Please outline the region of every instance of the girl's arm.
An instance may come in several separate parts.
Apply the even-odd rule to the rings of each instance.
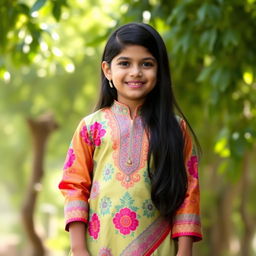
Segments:
[[[181,247],[183,247],[183,243],[187,243],[188,236],[194,242],[202,240],[202,235],[200,217],[200,194],[198,172],[198,160],[196,152],[193,146],[193,142],[190,134],[187,128],[184,120],[181,120],[180,123],[184,136],[185,140],[184,151],[184,159],[187,171],[188,182],[188,186],[186,196],[184,201],[180,207],[177,211],[173,218],[172,233],[172,238],[176,240],[176,239],[181,238]],[[182,241],[185,239],[186,242]]]
[[[75,132],[70,145],[65,163],[63,172],[63,176],[59,184],[59,188],[64,196],[65,198],[65,208],[64,206],[65,221],[66,223],[65,228],[68,232],[69,226],[72,222],[81,222],[88,223],[88,200],[90,196],[91,182],[91,175],[93,168],[93,159],[94,147],[91,142],[88,138],[89,136],[86,123],[83,119],[78,126]]]
[[[85,235],[86,224],[82,222],[73,222],[69,224],[69,229],[71,246],[72,256],[89,256],[86,245],[85,238],[84,233]]]
[[[59,188],[65,197],[65,229],[70,232],[70,237],[72,256],[89,256],[85,243],[86,225],[88,222],[88,199],[90,195],[91,181],[91,175],[93,168],[93,158],[94,146],[90,140],[86,123],[82,120],[76,130],[72,139],[68,152],[64,167],[63,176],[59,184]]]
[[[186,236],[182,236],[178,238],[178,249],[177,256],[192,256],[192,246],[193,242],[192,237]]]

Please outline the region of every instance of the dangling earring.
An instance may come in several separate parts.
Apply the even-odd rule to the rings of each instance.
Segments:
[[[113,84],[111,80],[109,80],[109,86],[112,88],[114,88]]]

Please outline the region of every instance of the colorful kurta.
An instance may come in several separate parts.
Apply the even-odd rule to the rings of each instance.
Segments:
[[[171,243],[171,238],[176,238],[180,236],[193,236],[195,241],[202,239],[199,212],[199,189],[197,163],[197,156],[193,153],[191,140],[183,120],[179,121],[185,136],[185,156],[188,178],[188,188],[186,198],[175,216],[172,228],[160,215],[151,200],[150,191],[151,186],[147,168],[147,160],[149,144],[147,134],[143,127],[142,120],[138,110],[134,120],[130,116],[129,107],[116,101],[111,107],[102,109],[84,118],[80,123],[73,137],[66,159],[63,176],[59,186],[65,197],[65,209],[66,231],[70,222],[80,221],[88,224],[85,237],[89,253],[93,256],[124,256],[169,255],[173,250]]]

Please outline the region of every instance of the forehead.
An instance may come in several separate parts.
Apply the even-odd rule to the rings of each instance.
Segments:
[[[129,46],[125,46],[123,50],[116,56],[115,57],[114,59],[117,59],[121,57],[130,58],[132,59],[149,58],[149,57],[155,59],[152,54],[148,51],[148,49],[142,46],[138,45],[127,45]]]

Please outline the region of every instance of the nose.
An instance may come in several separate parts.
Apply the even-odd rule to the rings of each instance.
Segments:
[[[132,65],[131,71],[131,75],[134,76],[141,76],[142,75],[142,71],[140,66],[138,65],[134,65],[133,67]]]

